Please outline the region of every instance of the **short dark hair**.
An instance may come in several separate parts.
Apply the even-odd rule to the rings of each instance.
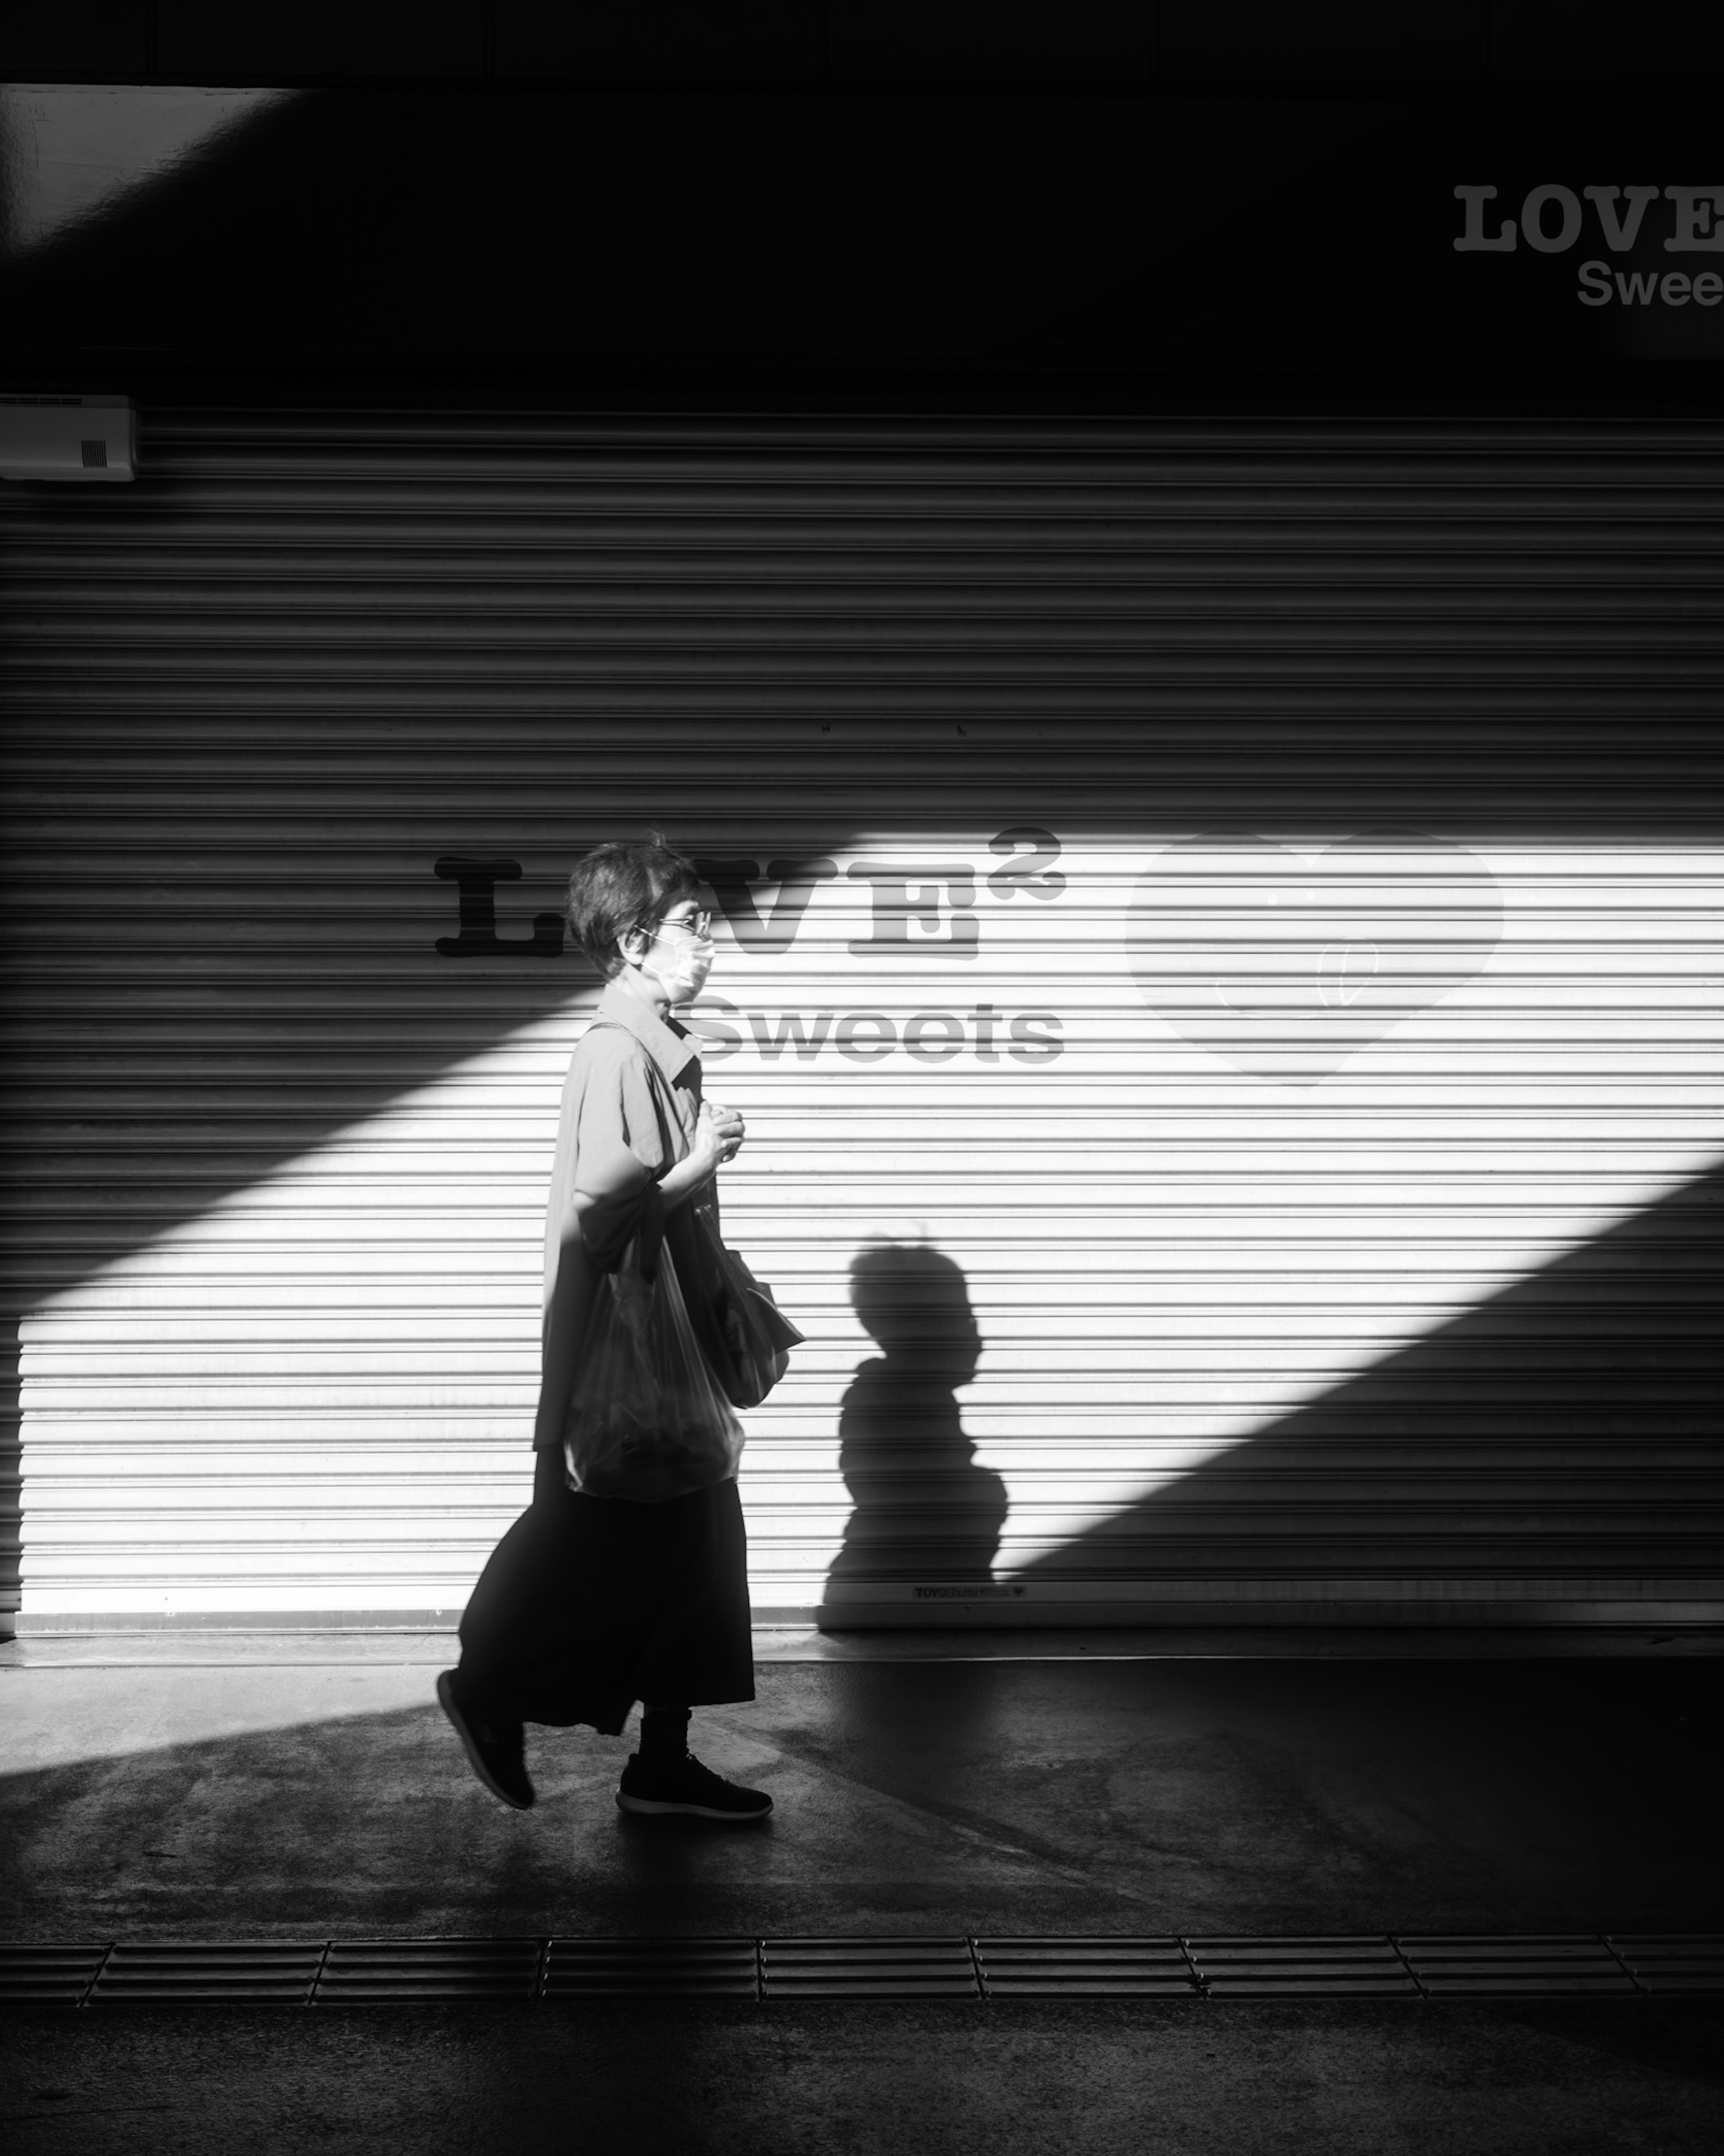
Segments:
[[[658,834],[642,839],[606,843],[582,857],[570,876],[565,915],[572,937],[597,968],[608,978],[616,976],[623,965],[618,939],[636,927],[654,928],[673,906],[701,895],[701,880],[692,861],[668,847]]]

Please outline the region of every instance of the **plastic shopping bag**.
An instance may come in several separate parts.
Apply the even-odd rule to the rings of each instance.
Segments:
[[[639,1270],[636,1246],[631,1245],[617,1272],[600,1276],[578,1358],[563,1437],[567,1477],[570,1488],[596,1496],[655,1503],[716,1484],[736,1473],[746,1435],[695,1338],[669,1246],[660,1246],[655,1277],[649,1279]]]

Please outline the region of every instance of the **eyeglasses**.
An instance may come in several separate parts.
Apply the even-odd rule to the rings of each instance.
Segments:
[[[693,941],[702,942],[711,940],[711,914],[705,910],[698,910],[683,919],[662,921],[652,927],[642,924],[644,932],[651,937],[672,932],[685,935]]]

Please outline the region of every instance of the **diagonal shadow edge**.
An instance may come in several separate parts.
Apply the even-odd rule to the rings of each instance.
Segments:
[[[1701,1931],[1714,1917],[1708,1781],[1698,1768],[1714,1682],[1692,1664],[1528,1666],[1487,1664],[1092,1666],[1058,1687],[1025,1669],[827,1671],[816,1715],[802,1689],[781,1684],[751,1707],[711,1710],[710,1733],[771,1774],[803,1825],[802,1852],[788,1871],[690,1868],[665,1839],[628,1840],[608,1795],[624,1741],[542,1737],[535,1748],[544,1805],[530,1820],[503,1815],[469,1776],[434,1702],[363,1705],[352,1712],[174,1736],[128,1752],[47,1758],[0,1780],[0,1885],[20,1930],[56,1939],[101,1922],[192,1938],[267,1936],[278,1927],[428,1928],[451,1935],[567,1928],[531,1921],[537,1906],[567,1907],[572,1883],[595,1932],[787,1928],[784,1894],[808,1913],[845,1908],[844,1929],[906,1931],[918,1893],[969,1901],[997,1929],[1232,1930]],[[1095,1798],[1111,1780],[1115,1795],[1097,1835]],[[1278,1832],[1255,1826],[1265,1802],[1281,1817]],[[1598,1723],[1620,1738],[1599,1758]],[[1337,1829],[1352,1861],[1333,1861]],[[933,1835],[932,1872],[917,1861]]]
[[[236,87],[222,90],[163,85],[85,86],[54,84],[31,89],[0,84],[0,270],[85,239],[115,218],[147,211],[162,189],[219,183],[206,168],[232,155],[240,138],[273,111],[305,95],[299,90],[269,87]],[[15,100],[45,95],[51,100],[75,102],[131,96],[157,100],[172,115],[141,141],[122,139],[117,150],[86,126],[48,124],[49,162],[82,167],[85,182],[102,164],[87,153],[95,143],[107,151],[109,180],[49,222],[40,216],[28,175],[30,159],[21,139],[8,141],[8,135],[30,131],[28,118],[8,108]]]
[[[387,1074],[375,1072],[357,1084],[325,1081],[324,1091],[341,1090],[340,1109],[330,1115],[322,1105],[294,1113],[300,1127],[292,1144],[271,1151],[244,1128],[227,1134],[200,1197],[223,1178],[227,1191],[241,1188],[298,1152],[449,1067],[452,1057],[477,1052],[518,1024],[568,999],[570,983],[562,969],[547,967],[529,982],[517,974],[508,988],[511,1007],[506,1015],[496,1011],[496,994],[480,999],[480,1009],[459,1012],[446,1004],[429,1019],[417,1021],[413,1038],[393,1033],[387,1040]],[[193,1214],[182,1188],[169,1188],[165,1183],[126,1217],[113,1212],[74,1254],[79,1277]],[[875,832],[887,822],[908,834],[918,827],[916,813],[905,813],[901,788],[888,800],[883,776],[877,814],[865,824],[855,820],[861,802],[846,802],[844,821],[811,819],[798,827],[798,843],[810,851],[844,850],[863,831]],[[1032,808],[1073,828],[1043,802],[1025,803],[1022,777],[997,771],[981,774],[969,806],[981,828],[1017,822]],[[171,475],[153,485],[149,511],[164,526],[196,514],[196,497]],[[1228,813],[1253,822],[1278,822],[1265,808],[1246,798],[1255,782],[1229,768],[1223,783],[1208,789],[1228,793]],[[1626,788],[1635,769],[1646,762],[1644,716],[1635,730],[1624,729],[1621,747],[1611,750],[1612,773]],[[1532,793],[1547,786],[1542,773],[1499,798],[1480,820],[1481,828],[1501,828],[1508,818],[1525,813]],[[1166,829],[1210,820],[1222,812],[1213,800],[1201,808],[1181,797],[1162,799],[1156,806]],[[640,750],[644,785],[675,775],[675,751],[648,741]],[[1323,820],[1347,797],[1352,804],[1345,823],[1361,821],[1368,812],[1345,791],[1357,775],[1349,773],[1325,782]],[[100,967],[91,978],[92,988],[129,993],[133,987],[118,965],[104,974]],[[66,500],[55,506],[69,521],[87,513],[88,506]],[[949,821],[931,806],[925,815],[927,829],[946,830]],[[289,1034],[298,1021],[285,1007],[279,1022]],[[1528,747],[1537,733],[1539,713],[1529,712]],[[458,826],[439,843],[463,844]],[[1366,791],[1373,794],[1388,783],[1382,773]],[[1634,824],[1632,808],[1619,816],[1624,827]],[[1136,801],[1121,803],[1122,814],[1137,814]],[[528,903],[524,886],[516,887],[523,911]],[[1471,825],[1451,827],[1471,836]],[[511,932],[519,932],[511,907]],[[269,1059],[254,1053],[259,1067]],[[817,751],[807,762],[811,774]]]
[[[1480,1469],[1490,1444],[1542,1447],[1547,1460],[1556,1432],[1525,1426],[1573,1410],[1588,1433],[1567,1440],[1593,1473],[1622,1476],[1626,1435],[1649,1414],[1658,1438],[1691,1462],[1700,1509],[1669,1532],[1684,1568],[1716,1574],[1717,1446],[1704,1447],[1706,1399],[1719,1397],[1720,1353],[1706,1332],[1701,1299],[1715,1294],[1721,1271],[1715,1228],[1720,1170],[1692,1180],[1573,1253],[1260,1431],[1230,1441],[1226,1453],[1076,1537],[1011,1577],[1050,1584],[1060,1576],[1199,1577],[1220,1537],[1237,1568],[1268,1578],[1291,1574],[1284,1551],[1290,1527],[1270,1522],[1274,1497],[1289,1523],[1350,1476],[1362,1485],[1345,1502],[1364,1510],[1405,1502],[1407,1476],[1429,1475],[1439,1503],[1444,1478]],[[435,1043],[406,1049],[392,1036],[390,1077],[346,1102],[309,1141],[310,1149],[558,1009],[575,1016],[593,983],[576,983],[566,965],[533,969],[511,983],[516,1023],[439,1019]],[[75,1280],[85,1281],[290,1165],[308,1142],[240,1161],[237,1147],[223,1189],[202,1206],[112,1221],[102,1251],[80,1251]],[[1609,1378],[1551,1388],[1548,1358],[1567,1341],[1603,1337],[1583,1314],[1608,1306],[1635,1353],[1598,1363]],[[810,844],[845,851],[858,832],[834,824]],[[1645,1373],[1646,1394],[1635,1426],[1624,1372]],[[1505,1368],[1495,1396],[1479,1358],[1487,1342]],[[1462,1413],[1483,1409],[1473,1440],[1454,1426]],[[1583,1568],[1588,1544],[1583,1532],[1572,1568]],[[1549,1503],[1547,1486],[1519,1501]]]
[[[1382,1518],[1381,1572],[1429,1590],[1406,1603],[1403,1621],[1441,1617],[1445,1588],[1470,1582],[1476,1601],[1491,1602],[1498,1570],[1548,1584],[1554,1599],[1576,1575],[1616,1584],[1627,1602],[1664,1583],[1686,1599],[1697,1594],[1724,1607],[1724,1333],[1716,1317],[1723,1273],[1724,1164],[1695,1175],[1633,1215],[1306,1404],[1010,1576],[1055,1594],[1061,1580],[1152,1577],[1176,1590],[1227,1573],[1284,1582],[1290,1599],[1328,1558],[1337,1585],[1369,1586],[1357,1563],[1357,1537]],[[1484,1533],[1470,1520],[1464,1540],[1444,1518],[1444,1503],[1483,1476],[1499,1482],[1495,1523]],[[1624,1522],[1639,1553],[1656,1554],[1657,1570],[1628,1571],[1617,1552]],[[1654,1498],[1636,1494],[1636,1473],[1652,1466],[1665,1471]],[[1404,1522],[1414,1498],[1429,1509],[1426,1531],[1409,1535]],[[1314,1515],[1345,1512],[1350,1548]]]
[[[1225,1452],[1012,1574],[1017,1578],[1198,1577],[1224,1541],[1232,1568],[1270,1578],[1311,1567],[1276,1561],[1293,1522],[1342,1491],[1353,1512],[1405,1505],[1423,1477],[1433,1507],[1440,1509],[1445,1481],[1481,1472],[1530,1479],[1540,1465],[1618,1481],[1633,1472],[1627,1450],[1636,1441],[1683,1470],[1693,1507],[1680,1524],[1661,1528],[1677,1573],[1718,1573],[1717,1440],[1707,1441],[1706,1404],[1719,1397],[1721,1351],[1705,1326],[1721,1276],[1716,1229],[1721,1168],[1711,1168],[1541,1270],[1260,1430],[1230,1440]],[[1582,1517],[1614,1502],[1608,1494],[1573,1499],[1564,1543],[1536,1532],[1528,1548],[1539,1565],[1562,1560],[1569,1571],[1610,1563],[1609,1537]],[[1383,1549],[1385,1568],[1432,1559],[1442,1537],[1434,1529],[1429,1548]],[[561,978],[556,1003],[572,1018],[585,996]],[[1550,1505],[1549,1483],[1505,1503]],[[228,1192],[174,1226],[221,1210]]]

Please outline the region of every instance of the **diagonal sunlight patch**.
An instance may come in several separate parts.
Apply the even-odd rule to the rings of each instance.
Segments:
[[[544,1209],[562,1079],[597,993],[587,988],[550,1017],[535,1021],[113,1263],[28,1316],[22,1328],[25,1419],[25,1614],[391,1609],[458,1613],[485,1551],[526,1500],[538,1363]]]
[[[1383,863],[1348,833],[1258,834],[1247,847],[1133,834],[1066,839],[1056,871],[1040,837],[880,834],[771,881],[752,863],[714,867],[728,923],[701,1006],[709,1093],[747,1115],[751,1140],[724,1183],[726,1230],[808,1336],[772,1399],[751,1415],[743,1476],[757,1611],[807,1611],[823,1600],[904,1600],[962,1564],[916,1514],[920,1491],[997,1493],[981,1571],[1005,1581],[1644,1208],[1720,1157],[1712,902],[1717,855],[1684,846],[1608,844],[1427,847],[1387,897]],[[592,988],[34,1310],[24,1324],[25,1619],[296,1611],[454,1613],[526,1491],[537,1372],[543,1209],[561,1081],[594,996]],[[942,1286],[903,1337],[852,1300],[854,1260],[908,1250],[900,1279]],[[854,1528],[884,1476],[886,1558]],[[1241,883],[1193,911],[1192,881],[1239,872]]]
[[[141,1669],[55,1667],[8,1671],[0,1691],[0,1780],[103,1760],[132,1758],[177,1747],[220,1742],[362,1717],[421,1709],[437,1714],[433,1670],[423,1666],[270,1665],[266,1667]]]
[[[1661,1179],[1634,1206],[1581,1217],[1574,1232],[1551,1243],[1515,1253],[1519,1263],[1480,1275],[1474,1294],[1422,1308],[1419,1323],[1386,1337],[1374,1348],[1362,1339],[1334,1359],[1334,1374],[1303,1387],[1290,1386],[1275,1411],[1248,1426],[1232,1427],[1219,1442],[1197,1439],[1167,1448],[1163,1471],[1141,1481],[1128,1505],[1104,1504],[1064,1515],[1061,1532],[1035,1549],[1019,1538],[1020,1558],[997,1577],[1044,1577],[1048,1567],[1071,1558],[1075,1542],[1095,1530],[1126,1526],[1131,1515],[1161,1493],[1175,1491],[1216,1462],[1243,1460],[1250,1447],[1265,1440],[1283,1441],[1327,1409],[1355,1408],[1377,1378],[1398,1378],[1404,1397],[1409,1368],[1451,1327],[1490,1316],[1515,1301],[1516,1291],[1562,1270],[1564,1261],[1592,1257],[1621,1230],[1653,1223],[1664,1204],[1697,1191],[1724,1168],[1724,1151],[1698,1158],[1691,1171]],[[1084,1583],[1063,1574],[1049,1599],[1117,1601],[1133,1599],[1132,1589],[1112,1576]],[[1384,1478],[1393,1471],[1388,1462],[1378,1460],[1375,1471]],[[1570,1407],[1571,1429],[1588,1418]],[[1286,1473],[1285,1453],[1268,1465]],[[1373,1469],[1361,1465],[1356,1478],[1367,1479]],[[1167,1584],[1161,1581],[1151,1591],[1164,1597]],[[1498,1594],[1514,1592],[1506,1583],[1497,1582]],[[1711,1588],[1708,1581],[1693,1589],[1696,1595]],[[1321,1449],[1321,1440],[1307,1440],[1312,1450]]]
[[[282,89],[233,88],[47,86],[0,85],[0,253],[19,255],[107,211],[141,187],[171,174],[243,126],[299,94]]]

